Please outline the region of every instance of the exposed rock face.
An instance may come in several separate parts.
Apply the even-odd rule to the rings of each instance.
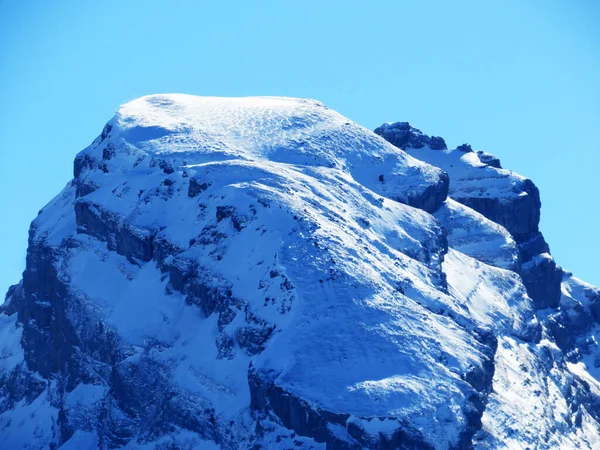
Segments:
[[[449,185],[449,178],[446,173],[442,172],[440,175],[438,180],[430,185],[422,192],[415,195],[414,194],[409,196],[406,202],[409,205],[423,210],[432,213],[439,209],[440,207],[447,198]]]
[[[600,443],[600,385],[592,362],[600,358],[592,333],[597,333],[600,292],[556,268],[538,228],[540,195],[530,181],[496,167],[493,158],[471,151],[448,151],[442,138],[430,138],[404,123],[383,126],[380,132],[427,161],[431,152],[440,156],[434,165],[422,162],[319,103],[307,100],[276,98],[221,99],[158,94],[123,105],[92,145],[76,156],[73,181],[42,210],[31,226],[26,268],[22,282],[10,288],[0,314],[0,441],[9,448],[141,448],[216,449],[279,448],[375,449],[562,448],[596,448]],[[562,291],[553,292],[558,277],[562,278]]]
[[[462,196],[465,192],[458,192],[454,195],[455,200],[479,212],[491,220],[505,227],[513,236],[517,242],[522,242],[538,232],[541,204],[538,190],[530,180],[523,180],[515,190],[519,194],[508,199],[476,196]],[[460,181],[466,181],[464,178]]]
[[[375,129],[375,133],[385,138],[387,141],[400,148],[413,148],[418,149],[427,146],[432,149],[437,150],[446,150],[447,146],[443,138],[434,136],[429,137],[421,132],[420,130],[413,127],[407,122],[397,122],[395,123],[386,123]]]
[[[481,151],[477,151],[478,156],[480,161],[486,165],[500,169],[502,168],[501,165],[499,158],[493,155],[486,152]]]
[[[526,287],[531,298],[534,299],[536,307],[540,309],[557,307],[560,301],[561,291],[561,284],[563,276],[562,270],[558,268],[552,257],[547,253],[543,253],[535,256],[522,266],[521,273]]]

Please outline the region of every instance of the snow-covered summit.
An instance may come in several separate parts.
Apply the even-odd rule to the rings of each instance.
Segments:
[[[0,315],[0,440],[11,448],[120,448],[245,449],[249,448],[424,449],[513,448],[596,448],[600,443],[597,381],[588,360],[572,351],[575,344],[559,342],[553,323],[570,324],[559,310],[537,308],[522,280],[550,257],[487,214],[447,196],[449,179],[460,191],[472,177],[442,170],[413,156],[313,100],[270,98],[219,99],[177,95],[156,95],[142,98],[122,106],[99,137],[75,158],[74,179],[40,213],[31,226],[26,269],[21,282],[10,289]],[[580,323],[597,302],[594,290],[566,277],[560,304],[569,305],[568,319]],[[485,164],[460,159],[465,175]],[[419,150],[447,154],[427,144]],[[595,321],[588,321],[584,334],[594,329]]]
[[[126,144],[142,151],[144,156],[157,157],[173,166],[199,164],[231,159],[268,161],[298,166],[335,168],[351,174],[354,179],[381,195],[433,211],[446,197],[447,179],[442,171],[409,156],[367,130],[314,100],[274,97],[223,98],[170,94],[143,97],[123,105],[105,129],[103,136],[109,136],[115,145]],[[130,170],[140,161],[134,160],[132,166],[123,165],[122,169]],[[93,150],[89,149],[84,155],[93,155]],[[431,185],[440,187],[432,190]]]

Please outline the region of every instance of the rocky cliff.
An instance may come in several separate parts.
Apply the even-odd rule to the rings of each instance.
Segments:
[[[95,141],[75,157],[73,180],[42,210],[31,225],[24,280],[9,289],[0,316],[0,440],[6,448],[60,449],[175,449],[318,448],[339,449],[596,448],[600,447],[600,352],[594,337],[600,330],[600,291],[557,267],[538,228],[541,202],[533,182],[502,168],[497,157],[462,146],[449,151],[443,139],[427,136],[406,123],[386,124],[371,133],[316,101],[284,98],[206,98],[181,95],[148,96],[122,106]]]
[[[467,143],[453,150],[448,150],[443,139],[425,135],[405,122],[385,123],[374,132],[393,144],[401,146],[406,152],[419,159],[441,168],[449,175],[451,180],[449,194],[454,200],[478,212],[492,221],[502,226],[511,234],[519,249],[520,265],[514,268],[521,276],[529,294],[538,309],[558,306],[561,295],[562,272],[550,255],[549,247],[539,229],[541,204],[539,191],[532,181],[512,172],[501,168],[499,159],[485,152],[474,152]]]

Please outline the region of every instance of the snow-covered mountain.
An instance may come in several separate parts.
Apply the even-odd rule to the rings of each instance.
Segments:
[[[443,139],[427,136],[406,123],[385,124],[372,133],[316,101],[284,98],[212,98],[156,94],[123,105],[98,138],[75,158],[73,179],[32,222],[24,280],[10,288],[0,314],[0,448],[13,449],[281,449],[304,448],[351,449],[600,449],[600,351],[594,336],[600,333],[600,292],[557,266],[538,227],[541,205],[538,190],[530,180],[502,168],[497,157],[462,146],[449,151]]]

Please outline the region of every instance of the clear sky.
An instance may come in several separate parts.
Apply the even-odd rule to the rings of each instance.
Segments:
[[[173,1],[0,1],[0,292],[18,281],[24,268],[28,226],[38,211],[71,179],[73,157],[95,138],[120,104],[146,94],[175,92],[223,96],[274,95],[316,98],[371,130],[385,121],[408,121],[426,133],[443,136],[451,147],[464,143],[499,156],[504,166],[533,179],[542,192],[542,229],[559,264],[586,280],[600,286],[600,3],[596,0],[402,1]]]

